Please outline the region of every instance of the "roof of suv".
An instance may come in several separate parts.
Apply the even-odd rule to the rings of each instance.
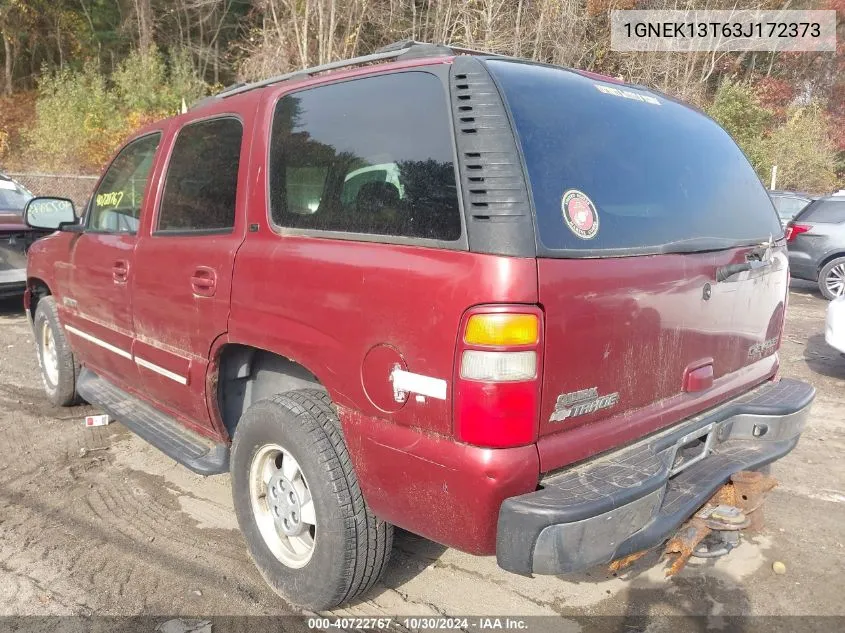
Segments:
[[[373,65],[380,65],[390,61],[407,63],[413,60],[435,60],[439,57],[441,61],[447,62],[459,55],[473,55],[501,59],[510,59],[543,65],[539,62],[491,52],[478,50],[450,44],[435,44],[407,39],[393,43],[378,49],[372,54],[336,61],[283,74],[254,82],[234,84],[214,95],[202,99],[192,105],[191,110],[197,109],[214,102],[248,92],[286,82],[298,83],[306,81],[316,75],[338,71],[356,66]],[[654,90],[630,84],[615,78],[586,71],[574,71],[592,78],[642,89]]]

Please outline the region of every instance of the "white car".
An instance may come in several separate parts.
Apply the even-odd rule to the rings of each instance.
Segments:
[[[840,296],[829,303],[826,320],[825,337],[826,343],[845,355],[845,296]]]

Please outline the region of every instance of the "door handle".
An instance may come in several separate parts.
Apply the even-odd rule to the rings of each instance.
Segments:
[[[215,271],[209,267],[201,266],[196,268],[191,278],[192,289],[194,294],[200,296],[210,297],[214,295],[216,290],[216,283],[217,277]]]
[[[122,284],[127,282],[129,270],[129,263],[125,260],[116,260],[113,265],[112,274],[114,283]]]

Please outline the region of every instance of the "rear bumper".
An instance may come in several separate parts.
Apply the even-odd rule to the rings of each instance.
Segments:
[[[769,383],[691,419],[634,444],[542,478],[540,490],[505,500],[500,509],[497,532],[497,557],[500,567],[516,573],[556,574],[580,571],[662,543],[712,496],[735,472],[757,468],[785,456],[797,443],[816,391],[811,385],[786,378],[777,383]]]

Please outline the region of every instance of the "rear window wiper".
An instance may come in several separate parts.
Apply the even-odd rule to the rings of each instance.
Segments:
[[[719,267],[716,272],[716,283],[726,281],[740,273],[747,271],[758,270],[772,265],[772,248],[774,245],[773,237],[770,236],[769,240],[760,243],[753,249],[746,254],[746,261],[742,263],[731,264]]]
[[[721,282],[726,281],[742,272],[761,269],[766,267],[771,266],[771,260],[766,261],[756,260],[752,260],[741,263],[728,265],[717,268],[716,275],[716,281]]]

